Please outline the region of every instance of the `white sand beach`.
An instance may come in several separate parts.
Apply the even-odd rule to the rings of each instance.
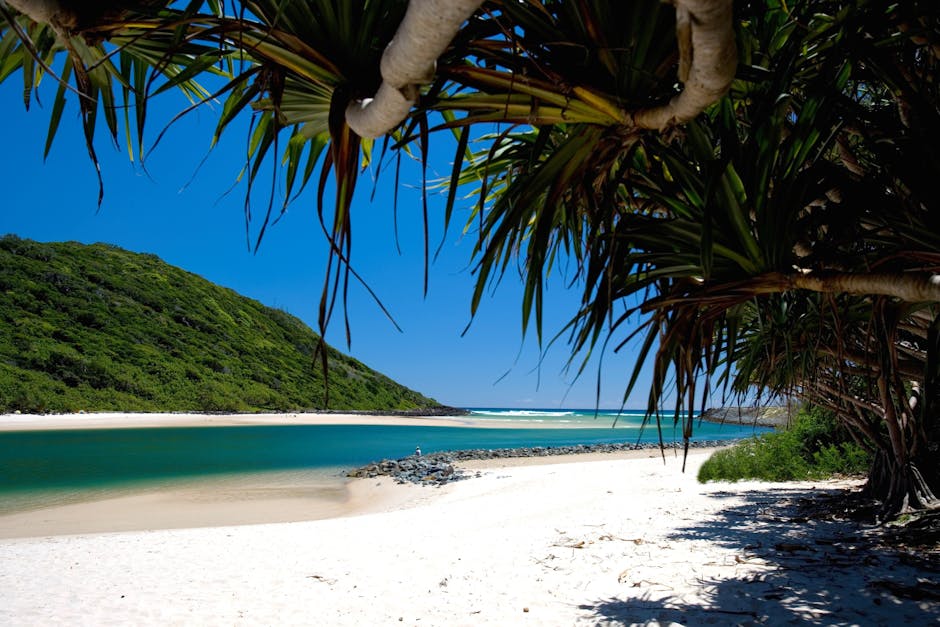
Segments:
[[[439,488],[391,485],[387,480],[357,480],[351,487],[352,499],[369,507],[334,518],[301,522],[0,539],[0,624],[384,625],[761,624],[926,624],[940,621],[940,604],[910,599],[920,580],[934,580],[934,573],[925,573],[868,544],[869,532],[850,523],[808,520],[799,516],[794,504],[802,497],[844,489],[851,483],[836,481],[819,484],[697,484],[694,474],[708,452],[694,451],[684,475],[678,458],[641,455],[631,458],[571,458],[546,464],[505,466],[476,462],[480,476]]]
[[[229,414],[96,412],[85,413],[36,415],[32,414],[0,414],[0,431],[80,429],[97,429],[173,427],[244,426],[271,425],[368,425],[439,426],[481,426],[479,421],[469,416],[440,417],[432,416],[377,415],[353,413],[315,413]],[[513,424],[504,424],[497,421],[488,421],[485,426],[512,428]]]

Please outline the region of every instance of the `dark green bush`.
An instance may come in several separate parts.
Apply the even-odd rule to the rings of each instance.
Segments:
[[[743,441],[729,448],[715,452],[700,468],[698,478],[699,482],[716,481],[734,481],[752,479],[770,481],[809,480],[824,478],[839,474],[862,474],[867,472],[871,460],[867,452],[851,440],[832,413],[817,407],[809,407],[799,411],[788,430],[763,435]]]

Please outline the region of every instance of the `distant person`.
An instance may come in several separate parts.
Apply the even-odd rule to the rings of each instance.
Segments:
[[[420,446],[416,446],[415,452],[415,456],[417,457],[421,457],[421,451]]]

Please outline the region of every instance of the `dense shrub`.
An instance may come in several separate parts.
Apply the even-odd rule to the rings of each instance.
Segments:
[[[824,478],[835,475],[860,474],[867,472],[871,461],[868,453],[850,439],[831,412],[815,407],[808,407],[800,411],[795,417],[789,429],[752,438],[714,453],[701,467],[698,476],[698,481],[734,481],[752,479],[769,481],[808,480]]]

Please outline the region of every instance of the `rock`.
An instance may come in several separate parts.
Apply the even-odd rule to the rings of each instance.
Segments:
[[[438,486],[474,476],[478,477],[482,474],[478,472],[470,474],[454,465],[461,461],[483,459],[500,459],[520,457],[538,457],[596,452],[613,452],[642,449],[659,449],[658,443],[633,444],[623,443],[604,443],[598,444],[549,447],[525,447],[505,449],[474,449],[424,454],[419,457],[414,455],[394,460],[385,459],[347,472],[347,476],[353,478],[374,478],[380,476],[390,476],[398,483],[403,484],[407,483]],[[711,447],[728,443],[708,440],[690,443],[690,448]],[[683,449],[680,442],[666,448]]]
[[[733,407],[711,408],[704,411],[698,418],[707,422],[762,426],[783,429],[788,428],[791,418],[799,409],[798,404],[791,407],[781,406],[751,407]]]

